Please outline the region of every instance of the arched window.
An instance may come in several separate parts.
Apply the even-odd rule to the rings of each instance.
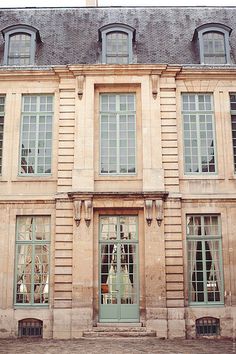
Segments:
[[[26,25],[17,25],[8,27],[2,31],[5,40],[4,61],[4,65],[17,65],[21,66],[28,65],[33,65],[35,60],[36,40],[40,39],[38,30],[33,27]]]
[[[127,25],[121,24],[111,24],[103,27],[99,29],[99,38],[102,43],[102,63],[107,64],[128,64],[132,63],[133,59],[133,51],[132,44],[134,40],[135,34],[135,29]]]
[[[229,40],[229,36],[232,30],[227,26],[222,24],[218,24],[212,23],[214,24],[206,24],[199,27],[195,30],[194,39],[196,36],[199,42],[200,59],[201,64],[213,64],[211,65],[220,64],[230,64],[230,53]]]

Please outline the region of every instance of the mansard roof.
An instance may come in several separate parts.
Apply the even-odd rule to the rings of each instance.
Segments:
[[[219,23],[233,29],[230,38],[231,61],[234,65],[236,58],[236,7],[94,7],[72,8],[34,8],[0,9],[0,15],[1,21],[0,30],[12,26],[22,24],[38,28],[42,43],[38,43],[36,54],[36,65],[95,64],[101,62],[101,43],[98,37],[99,29],[107,25],[117,23],[133,27],[136,33],[133,51],[135,63],[160,64],[164,63],[173,64],[200,64],[199,53],[197,42],[192,39],[196,28],[208,23]],[[3,64],[4,38],[0,35],[0,64]]]

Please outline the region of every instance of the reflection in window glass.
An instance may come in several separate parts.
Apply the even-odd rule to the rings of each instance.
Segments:
[[[15,298],[15,304],[48,304],[49,280],[49,257],[50,235],[50,216],[44,216],[40,217],[38,216],[22,216],[17,218],[16,250],[16,275]]]
[[[227,62],[225,46],[225,37],[223,33],[215,32],[208,32],[204,34],[203,35],[204,59],[204,63],[207,64],[224,64]]]
[[[123,32],[111,32],[106,35],[106,63],[109,64],[128,64],[129,62],[129,47],[128,34],[127,34]]]
[[[189,303],[201,303],[206,304],[218,302],[223,303],[224,298],[223,283],[222,256],[222,245],[219,216],[215,215],[191,215],[187,217],[187,242],[188,264]]]
[[[9,42],[8,61],[8,65],[28,65],[30,64],[31,48],[31,35],[22,33],[16,33],[18,34],[14,34],[9,37]]]

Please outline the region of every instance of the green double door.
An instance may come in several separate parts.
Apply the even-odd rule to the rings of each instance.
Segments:
[[[139,322],[139,297],[138,274],[138,239],[137,216],[100,216],[100,229],[99,244],[100,256],[99,287],[100,291],[99,296],[99,318],[100,322]]]

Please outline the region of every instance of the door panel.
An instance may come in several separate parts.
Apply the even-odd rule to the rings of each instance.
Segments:
[[[138,257],[137,216],[109,216],[100,218],[100,273],[99,277],[100,281],[100,321],[113,322],[136,322],[139,320],[138,283]]]

